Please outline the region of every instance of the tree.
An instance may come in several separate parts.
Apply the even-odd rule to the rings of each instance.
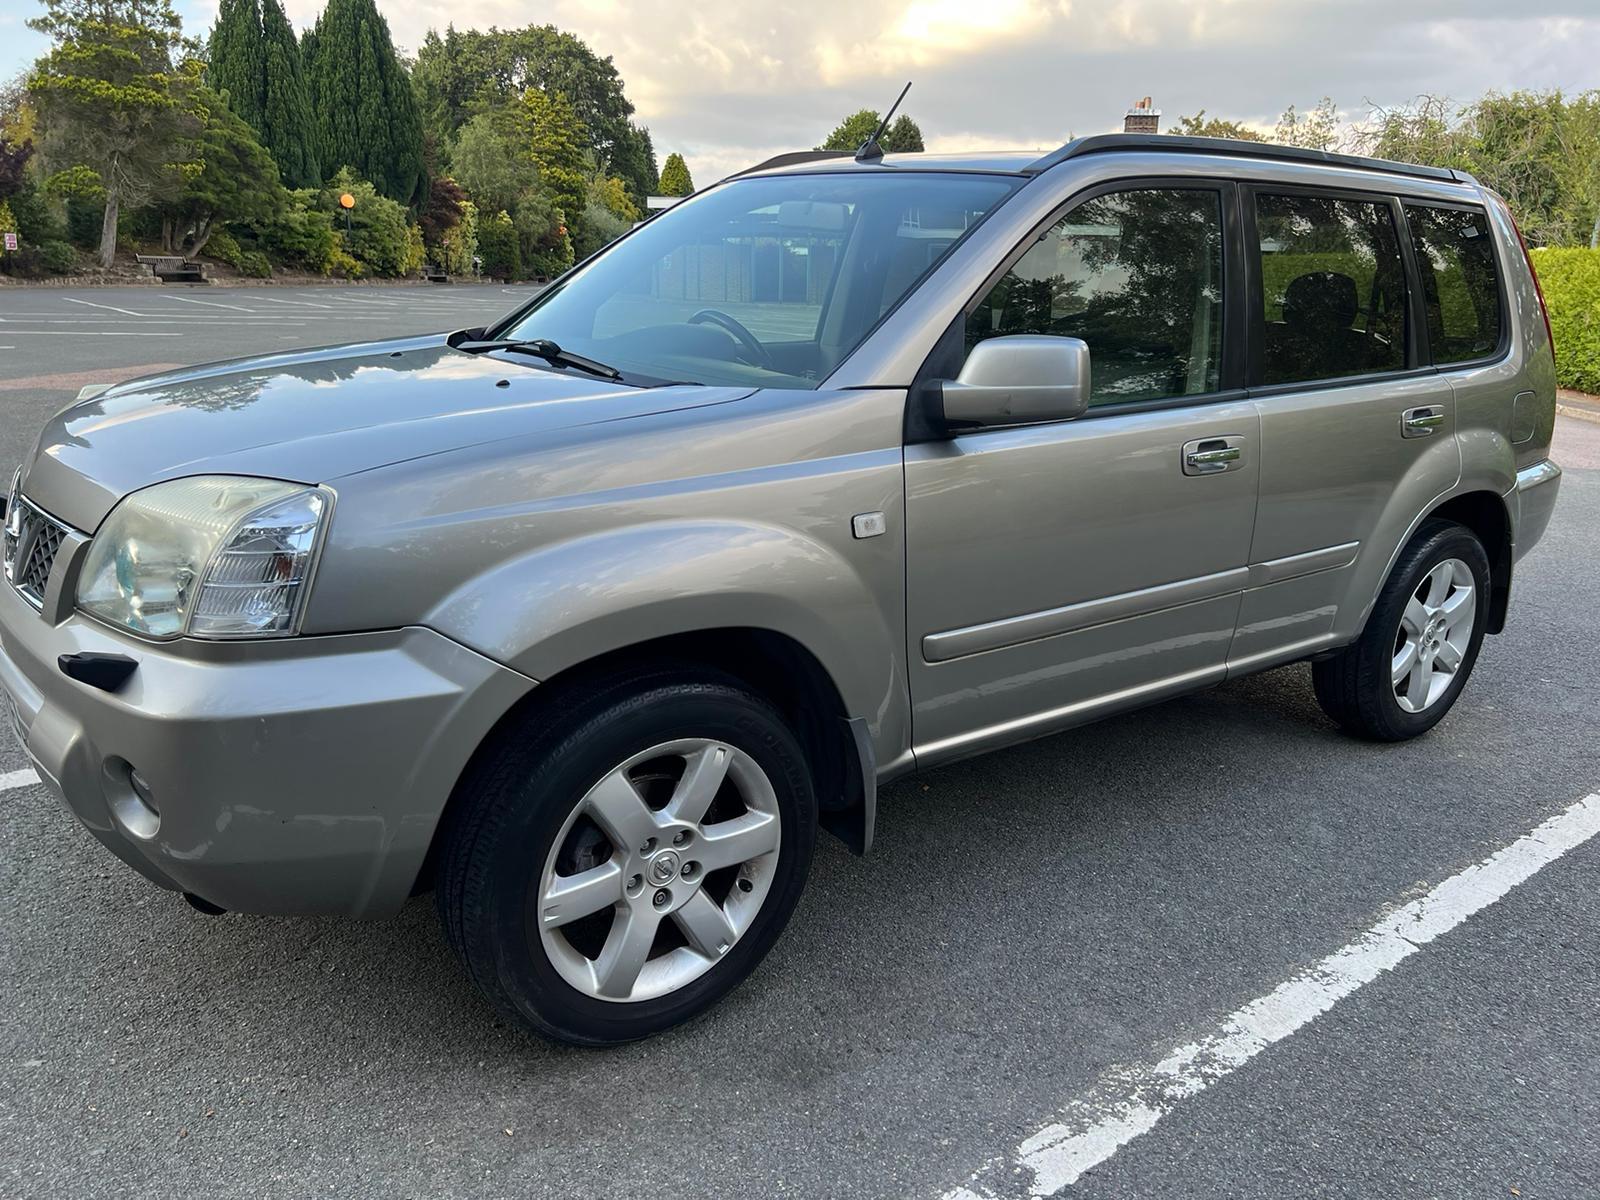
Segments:
[[[31,141],[12,142],[0,134],[0,201],[7,200],[21,190],[27,165],[35,150]]]
[[[92,177],[104,198],[98,261],[108,269],[114,260],[119,215],[123,206],[138,206],[181,184],[174,164],[182,157],[184,140],[193,133],[196,121],[183,102],[193,79],[176,73],[171,58],[180,38],[180,21],[169,0],[45,0],[45,13],[28,24],[55,40],[53,49],[38,61],[30,87],[38,102],[42,157],[56,171],[79,169]]]
[[[261,0],[262,32],[265,49],[261,140],[277,163],[283,183],[290,188],[312,187],[322,182],[322,164],[311,132],[316,126],[301,48],[279,0]]]
[[[208,84],[226,97],[228,106],[249,124],[278,165],[282,182],[290,187],[313,186],[321,182],[318,158],[309,131],[315,128],[299,44],[278,0],[222,0],[209,41],[210,56],[204,73]]]
[[[1558,92],[1491,93],[1461,108],[1443,98],[1425,95],[1410,104],[1391,108],[1373,107],[1366,121],[1355,131],[1355,144],[1367,153],[1384,158],[1466,170],[1505,198],[1530,244],[1541,246],[1595,245],[1600,242],[1600,92],[1588,92],[1569,99]]]
[[[655,184],[654,152],[647,131],[632,122],[633,107],[624,94],[622,82],[610,58],[597,56],[581,39],[549,25],[520,28],[458,31],[451,25],[442,35],[430,30],[418,52],[412,77],[424,125],[438,146],[449,146],[456,132],[481,112],[516,101],[531,88],[566,97],[584,128],[586,148],[607,170],[623,178],[638,203]]]
[[[861,109],[849,116],[836,127],[818,149],[855,152],[876,132],[881,120],[880,114],[871,109]],[[881,148],[890,153],[921,152],[925,148],[922,132],[914,120],[907,115],[901,115],[890,126],[880,141]]]
[[[1339,143],[1340,133],[1337,109],[1330,97],[1325,97],[1305,115],[1298,115],[1295,106],[1291,105],[1280,117],[1271,140],[1279,144],[1326,151],[1333,150]]]
[[[661,171],[659,183],[662,195],[669,196],[687,196],[693,194],[695,188],[684,158],[678,153],[674,152],[669,154]]]
[[[478,234],[478,249],[484,273],[499,280],[508,281],[521,278],[523,272],[517,232],[509,215],[504,210],[480,220]]]
[[[922,132],[915,122],[907,115],[901,115],[893,121],[885,132],[882,144],[886,152],[904,153],[923,152],[925,148]]]
[[[396,54],[387,24],[371,0],[330,0],[302,45],[317,134],[318,158],[324,169],[347,166],[371,181],[383,195],[407,204],[417,196],[422,179],[422,134],[415,96]]]
[[[587,197],[588,158],[586,152],[586,133],[573,108],[561,92],[547,93],[531,87],[524,95],[519,118],[523,143],[538,173],[540,185],[557,205],[568,224],[581,216]]]
[[[213,89],[198,84],[193,97],[194,109],[204,123],[190,163],[186,163],[181,192],[160,206],[163,240],[167,252],[191,255],[199,254],[215,231],[231,221],[266,221],[287,204],[287,194],[279,180],[277,167],[250,127]]]
[[[538,185],[538,171],[520,140],[508,109],[479,114],[463,126],[455,140],[451,155],[452,173],[483,211],[490,214],[514,210],[520,197]]]
[[[205,71],[205,82],[217,92],[223,94],[229,107],[259,133],[265,131],[263,108],[265,73],[265,46],[262,34],[260,0],[220,0],[217,16],[208,40],[209,55]]]
[[[1265,140],[1259,133],[1237,122],[1218,118],[1206,119],[1206,110],[1202,109],[1193,115],[1181,117],[1168,132],[1175,135],[1218,138],[1258,142]]]
[[[461,222],[468,201],[467,194],[456,181],[445,175],[432,180],[427,202],[418,216],[418,223],[421,228],[425,243],[430,246],[438,243],[447,233]]]

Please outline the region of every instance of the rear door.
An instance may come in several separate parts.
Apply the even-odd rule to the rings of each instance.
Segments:
[[[1237,215],[1233,185],[1191,180],[1121,182],[1083,196],[1030,237],[966,313],[964,353],[986,337],[1035,332],[1082,338],[1091,352],[1091,408],[1078,420],[967,433],[908,445],[906,455],[908,655],[918,757],[924,764],[996,745],[1222,678],[1247,570],[1260,464],[1257,414],[1242,390],[1242,292],[1237,277]]]
[[[1244,233],[1249,252],[1251,393],[1261,417],[1261,491],[1251,565],[1229,669],[1240,672],[1295,658],[1355,636],[1400,540],[1415,518],[1457,483],[1460,472],[1453,390],[1426,362],[1411,250],[1397,198],[1371,192],[1260,184],[1244,189]]]

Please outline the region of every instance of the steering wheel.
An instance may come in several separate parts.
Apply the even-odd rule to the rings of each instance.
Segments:
[[[768,351],[745,326],[728,314],[713,308],[704,308],[693,314],[688,320],[689,324],[714,324],[735,338],[752,356],[753,364],[768,370],[777,370]]]

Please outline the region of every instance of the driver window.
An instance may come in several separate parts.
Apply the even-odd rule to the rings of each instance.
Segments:
[[[1082,203],[1049,230],[988,293],[967,319],[967,350],[986,338],[1011,334],[1045,334],[1080,338],[1088,345],[1091,357],[1091,405],[1205,394],[1218,390],[1222,350],[1222,264],[1223,228],[1220,192],[1204,189],[1146,189],[1111,193]]]

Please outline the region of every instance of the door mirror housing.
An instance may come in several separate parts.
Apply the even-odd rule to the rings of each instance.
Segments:
[[[950,431],[973,427],[995,427],[1068,420],[1081,416],[1088,408],[1090,393],[1090,349],[1078,338],[1042,335],[1011,335],[982,340],[972,349],[957,378],[940,383],[944,422]]]

